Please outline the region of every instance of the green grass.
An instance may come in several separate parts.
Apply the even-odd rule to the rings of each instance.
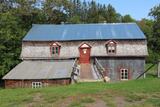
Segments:
[[[86,104],[92,103],[96,103],[97,98],[98,99],[104,101],[108,106],[112,107],[116,107],[116,102],[115,98],[118,97],[123,97],[126,106],[129,107],[133,105],[133,102],[135,107],[139,107],[138,105],[142,105],[143,106],[144,105],[149,107],[160,106],[160,79],[156,78],[150,78],[146,79],[134,80],[124,82],[112,83],[94,82],[96,83],[80,83],[72,85],[64,86],[50,87],[38,89],[32,89],[28,88],[22,89],[0,89],[0,107],[16,107],[27,106],[32,105],[32,107],[38,107],[36,106],[45,107],[52,107],[52,106],[56,107],[60,106],[63,101],[69,107],[85,107]],[[134,102],[137,102],[138,106],[136,103]]]
[[[158,67],[156,63],[147,73],[147,77],[157,77],[157,67]],[[147,63],[145,66],[145,70],[149,68],[152,64],[151,63]]]
[[[87,104],[95,102],[95,100],[93,98],[89,97],[83,97],[85,98],[80,98],[82,99],[74,101],[68,106],[71,107],[85,107],[85,104]]]

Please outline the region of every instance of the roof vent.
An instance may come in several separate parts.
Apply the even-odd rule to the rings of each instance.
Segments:
[[[63,25],[66,23],[62,22],[60,23]]]
[[[103,24],[107,24],[107,21],[103,21]]]

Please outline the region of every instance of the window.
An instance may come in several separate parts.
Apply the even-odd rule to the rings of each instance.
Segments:
[[[115,54],[116,52],[116,43],[113,41],[109,41],[106,45],[107,53],[110,54]]]
[[[57,54],[58,56],[59,52],[59,47],[52,47],[52,55],[53,55]]]
[[[83,49],[83,54],[86,54],[87,53],[87,49]]]
[[[50,45],[51,56],[59,55],[60,53],[60,44],[56,42],[51,44]]]
[[[41,88],[42,86],[42,82],[32,82],[32,88]]]
[[[128,80],[129,78],[128,79],[129,75],[128,69],[121,69],[120,72],[120,79],[123,80]]]

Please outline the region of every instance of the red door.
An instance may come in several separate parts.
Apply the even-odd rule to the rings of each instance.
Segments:
[[[79,62],[82,63],[90,63],[90,55],[91,47],[89,45],[85,44],[81,45],[81,47],[79,49],[80,55]],[[84,48],[84,46],[85,46],[85,47]]]

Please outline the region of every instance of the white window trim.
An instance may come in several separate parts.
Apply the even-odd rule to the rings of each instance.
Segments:
[[[32,88],[41,88],[42,86],[42,82],[32,82]]]
[[[129,80],[129,70],[127,69],[123,68],[125,69],[120,69],[120,79],[124,81]],[[123,73],[123,77],[125,77],[125,71],[127,70],[127,79],[123,78],[122,77],[122,71]]]
[[[107,45],[107,53],[110,54],[116,54],[116,44],[113,42],[109,42]],[[114,52],[113,53],[113,51],[114,51]]]

